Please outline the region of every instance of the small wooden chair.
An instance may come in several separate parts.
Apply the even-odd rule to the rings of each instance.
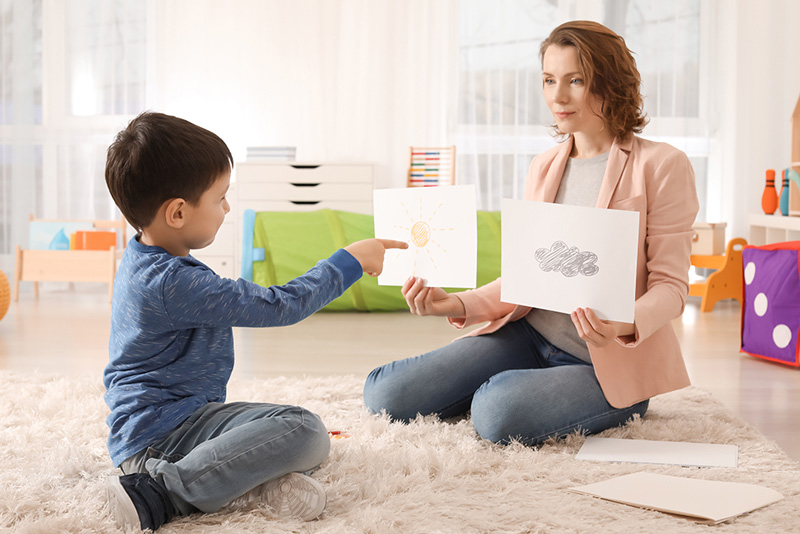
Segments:
[[[418,187],[448,185],[455,185],[456,146],[439,148],[417,147],[411,146],[410,151],[410,158],[407,183],[407,187]]]
[[[712,311],[717,302],[724,299],[736,299],[741,306],[743,302],[743,279],[742,250],[747,243],[746,239],[734,238],[727,243],[725,255],[691,255],[691,264],[696,267],[716,270],[704,281],[690,284],[689,296],[698,296],[702,298],[701,305],[701,311],[705,312]]]

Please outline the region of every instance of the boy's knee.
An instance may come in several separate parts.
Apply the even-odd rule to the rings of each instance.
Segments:
[[[275,446],[285,449],[285,456],[287,464],[287,472],[305,472],[316,468],[328,457],[330,450],[330,439],[327,429],[318,415],[302,407],[286,405],[281,407],[278,416],[283,422],[281,434],[277,437],[273,426],[270,430],[271,424],[268,417],[265,422],[268,426],[264,439]]]
[[[306,470],[312,469],[317,467],[328,457],[330,450],[330,438],[326,427],[318,415],[303,408],[299,408],[302,413],[302,436],[301,440],[304,446],[307,450],[307,461],[311,464]]]

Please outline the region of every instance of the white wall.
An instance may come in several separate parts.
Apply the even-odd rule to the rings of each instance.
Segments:
[[[748,237],[747,214],[762,213],[760,205],[766,169],[782,170],[790,165],[790,117],[800,93],[800,34],[796,28],[800,17],[800,3],[796,0],[721,0],[716,5],[716,56],[715,75],[718,83],[712,87],[712,100],[716,102],[717,140],[713,148],[712,163],[720,171],[718,177],[719,199],[709,212],[709,221],[728,221],[727,238]]]

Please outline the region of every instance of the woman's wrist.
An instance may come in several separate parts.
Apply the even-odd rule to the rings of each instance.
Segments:
[[[621,337],[631,336],[635,334],[635,327],[634,323],[617,323],[617,337]]]
[[[463,302],[460,297],[456,294],[451,294],[451,301],[453,304],[453,314],[448,314],[448,318],[460,319],[466,317],[466,311],[465,306]]]

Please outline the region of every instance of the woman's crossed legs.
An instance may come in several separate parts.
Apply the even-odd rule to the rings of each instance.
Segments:
[[[513,439],[532,445],[579,430],[594,433],[623,424],[636,413],[642,415],[647,411],[648,400],[623,409],[616,409],[606,401],[591,365],[558,349],[545,340],[526,320],[522,319],[505,326],[493,334],[463,338],[423,355],[393,362],[373,370],[367,379],[364,390],[364,398],[367,408],[375,414],[384,411],[395,420],[407,422],[418,415],[438,414],[442,418],[458,416],[470,411],[474,427],[483,438],[499,443],[506,443]]]

